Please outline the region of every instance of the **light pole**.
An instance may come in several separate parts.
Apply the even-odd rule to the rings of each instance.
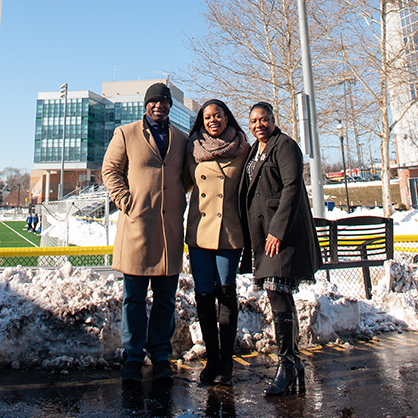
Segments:
[[[364,166],[363,148],[364,144],[362,143],[358,143],[358,144],[360,151],[360,157],[359,162],[361,170],[362,175],[361,175],[363,178]]]
[[[63,198],[64,188],[64,167],[65,145],[65,139],[66,117],[67,102],[68,88],[68,84],[66,83],[60,86],[60,98],[64,99],[64,106],[63,129],[62,146],[61,163],[61,174],[59,191],[58,196],[59,201]]]
[[[315,217],[325,218],[325,208],[322,171],[320,151],[319,140],[317,126],[316,103],[315,105],[314,84],[311,57],[309,37],[309,32],[306,7],[306,0],[298,0],[298,13],[300,33],[303,77],[305,93],[309,96],[311,130],[312,140],[312,154],[310,158],[311,181],[313,200],[313,212]]]
[[[337,132],[340,140],[341,146],[342,157],[343,165],[343,171],[345,187],[347,213],[350,213],[350,209],[348,191],[347,181],[346,170],[345,158],[344,151],[344,141],[343,143],[344,135],[343,137],[344,129],[342,124],[340,120],[337,126]]]

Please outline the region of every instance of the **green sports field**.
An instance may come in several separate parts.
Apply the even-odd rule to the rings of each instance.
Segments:
[[[40,236],[33,233],[27,233],[26,221],[0,221],[0,247],[38,247],[40,244]]]

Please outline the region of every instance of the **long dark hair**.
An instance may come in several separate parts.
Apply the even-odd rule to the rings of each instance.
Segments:
[[[238,131],[244,132],[240,126],[235,118],[232,113],[224,102],[220,100],[216,99],[212,99],[205,102],[201,107],[198,113],[195,121],[193,126],[190,131],[189,136],[191,136],[195,132],[199,132],[200,128],[204,126],[203,119],[203,115],[204,109],[210,105],[215,105],[221,107],[228,119],[228,126],[234,127]]]

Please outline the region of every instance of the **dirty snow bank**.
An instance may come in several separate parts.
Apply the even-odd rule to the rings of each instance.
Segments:
[[[381,331],[391,331],[397,329],[406,329],[418,331],[418,264],[408,264],[387,260],[384,266],[384,274],[378,284],[374,289],[371,304],[368,300],[363,302],[363,320],[364,326],[368,328],[370,332],[374,332],[377,325]],[[386,321],[381,319],[386,317]],[[370,308],[373,303],[373,309]]]
[[[15,267],[6,268],[0,277],[0,367],[11,366],[16,369],[22,366],[40,366],[47,370],[56,369],[65,372],[68,368],[105,367],[119,364],[121,351],[120,334],[122,298],[122,284],[114,275],[102,276],[87,268],[75,268],[69,262],[60,269],[50,270]],[[417,266],[388,261],[385,265],[385,272],[374,292],[372,300],[368,301],[343,296],[334,285],[320,278],[315,285],[303,285],[295,297],[300,323],[301,345],[306,346],[326,343],[341,338],[365,337],[370,339],[376,332],[408,328],[418,330]],[[241,275],[236,279],[240,304],[237,345],[241,349],[270,353],[275,349],[274,329],[271,312],[266,292],[253,292],[250,275]],[[176,315],[176,331],[172,341],[174,358],[194,359],[205,352],[196,312],[193,281],[190,275],[182,274],[179,281]],[[148,310],[153,296],[150,290],[148,297]]]
[[[88,356],[96,358],[113,356],[116,347],[120,346],[120,317],[122,284],[113,276],[101,276],[89,269],[83,268],[73,268],[69,262],[60,269],[54,270],[32,269],[23,269],[19,267],[6,268],[0,276],[0,365],[18,362],[25,365],[39,365],[43,360],[65,355],[77,358]]]

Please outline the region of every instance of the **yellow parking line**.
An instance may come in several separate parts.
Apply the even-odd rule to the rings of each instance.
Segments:
[[[313,356],[313,353],[310,352],[306,350],[299,350],[300,352],[301,353],[307,356]]]
[[[248,362],[239,357],[233,356],[233,359],[238,363],[244,366],[249,366],[252,365]]]
[[[395,348],[396,346],[395,342],[391,343],[390,341],[389,344],[385,342],[381,342],[378,347],[382,346],[388,348]]]
[[[375,347],[375,345],[369,342],[362,342],[363,345],[370,347]]]
[[[319,351],[323,349],[322,345],[320,345],[307,349],[310,351]]]
[[[402,345],[409,346],[416,346],[416,344],[403,341],[400,342],[398,338],[394,337],[388,337],[387,339],[391,341],[392,342],[401,343]]]
[[[257,357],[259,353],[255,351],[256,352],[253,352],[250,354],[243,355],[240,357],[245,358]]]
[[[276,363],[278,360],[278,356],[276,354],[272,353],[271,353],[269,354],[268,354],[270,358],[272,358]]]
[[[336,345],[337,346],[333,346],[332,349],[338,351],[345,351],[347,350],[343,348]]]
[[[179,368],[191,370],[197,369],[195,367],[191,367],[184,364],[181,364],[177,363],[177,367]]]

